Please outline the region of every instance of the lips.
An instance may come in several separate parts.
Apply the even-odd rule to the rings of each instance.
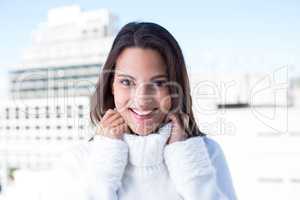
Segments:
[[[146,115],[147,115],[151,113],[153,110],[144,111],[140,111],[133,108],[131,108],[132,111],[139,115],[143,115],[141,116]]]
[[[133,108],[129,108],[129,109],[133,115],[135,119],[139,120],[143,120],[152,118],[154,114],[157,109],[150,110],[144,111],[137,110]]]

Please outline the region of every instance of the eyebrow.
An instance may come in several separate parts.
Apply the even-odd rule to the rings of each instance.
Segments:
[[[167,75],[165,74],[159,74],[161,75],[156,75],[151,78],[150,80],[153,80],[159,78],[167,78]],[[116,73],[117,76],[127,77],[132,79],[135,80],[136,80],[133,76],[126,74],[120,74]]]

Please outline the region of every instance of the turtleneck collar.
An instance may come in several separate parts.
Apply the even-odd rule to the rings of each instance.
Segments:
[[[150,134],[146,136],[140,136],[127,133],[124,134],[124,141],[128,144],[129,148],[129,163],[135,166],[140,167],[152,166],[157,165],[163,162],[163,154],[164,148],[169,137],[171,133],[172,124],[169,122],[164,125],[158,129],[158,131]]]

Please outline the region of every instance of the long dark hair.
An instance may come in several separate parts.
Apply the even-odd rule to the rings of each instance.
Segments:
[[[175,110],[180,122],[185,128],[189,137],[198,136],[205,136],[199,129],[195,120],[192,108],[192,102],[190,85],[185,62],[180,46],[172,35],[163,27],[157,24],[149,22],[131,22],[122,27],[115,38],[105,63],[100,74],[95,91],[91,98],[91,108],[90,117],[94,125],[98,124],[108,109],[112,109],[115,107],[114,102],[114,97],[112,93],[112,85],[116,61],[118,57],[125,48],[136,47],[147,49],[152,49],[158,51],[164,60],[167,66],[168,82],[177,84],[170,84],[169,87],[170,94],[172,98],[171,103],[171,110]],[[189,119],[188,123],[184,123],[180,113],[184,113],[188,115]]]

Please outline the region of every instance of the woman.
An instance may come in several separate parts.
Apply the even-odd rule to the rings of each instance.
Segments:
[[[72,187],[61,187],[65,198],[71,198],[98,200],[168,199],[177,200],[181,199],[188,200],[232,200],[236,199],[229,171],[223,154],[219,145],[200,131],[196,123],[192,109],[192,102],[189,81],[182,51],[174,38],[166,29],[155,23],[140,23],[132,22],[124,26],[117,35],[99,77],[96,90],[91,100],[91,119],[97,128],[96,135],[88,142],[73,149],[64,155],[62,167],[61,184],[65,185],[67,179]]]
[[[135,199],[182,199],[189,200],[204,199],[208,200],[225,199],[236,199],[229,172],[220,146],[214,141],[206,137],[199,129],[193,115],[189,81],[185,64],[181,49],[172,35],[160,25],[152,23],[137,23],[133,22],[124,26],[117,35],[101,72],[95,93],[92,98],[91,119],[98,128],[96,136],[83,148],[85,153],[75,153],[79,164],[85,158],[89,157],[83,166],[88,171],[86,176],[89,183],[86,187],[90,198],[107,200],[120,199],[124,200]]]

